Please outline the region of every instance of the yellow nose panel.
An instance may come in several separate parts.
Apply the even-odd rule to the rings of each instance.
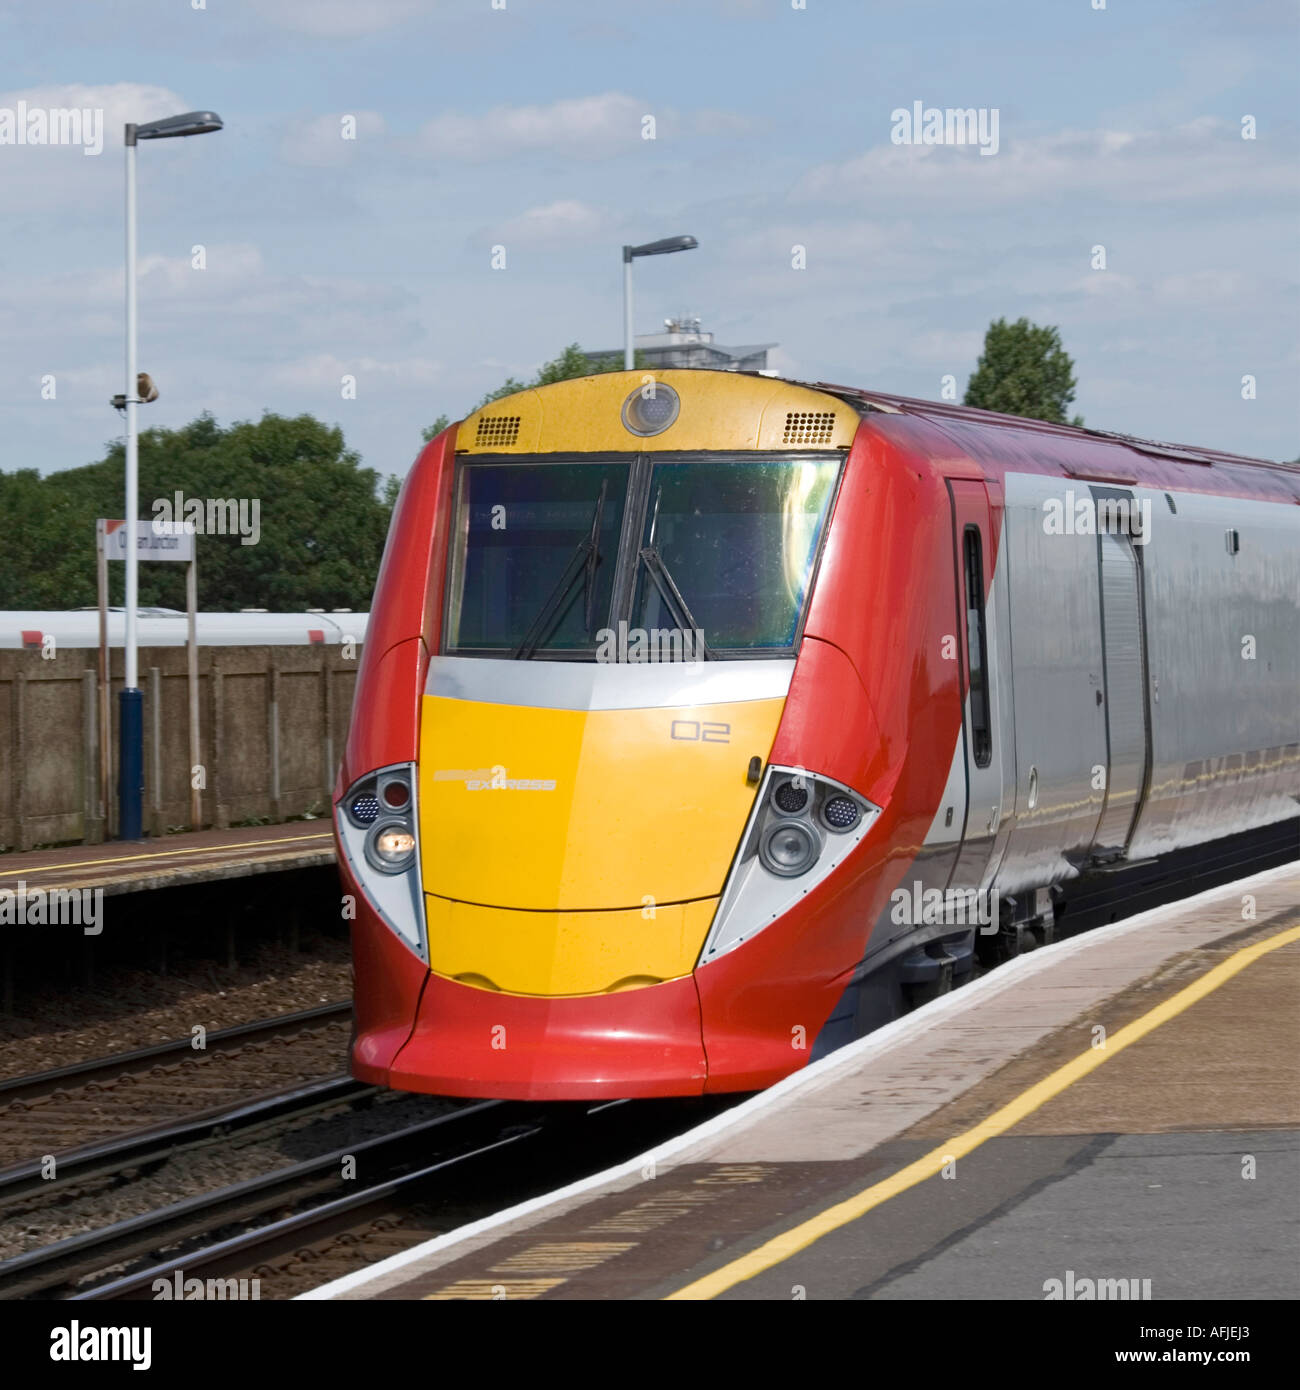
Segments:
[[[690,707],[587,711],[514,706],[426,696],[423,709],[419,776],[422,870],[425,893],[457,902],[541,912],[637,909],[718,897],[755,796],[746,774],[753,755],[766,760],[785,701],[778,698]],[[626,972],[658,975],[660,970],[642,965]]]
[[[691,973],[716,908],[716,899],[637,910],[582,912],[534,912],[485,907],[426,897],[432,971],[472,986],[517,994],[553,996],[591,994],[641,987]]]

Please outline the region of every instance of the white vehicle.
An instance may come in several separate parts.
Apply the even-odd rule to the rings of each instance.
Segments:
[[[200,646],[228,646],[337,645],[349,637],[359,644],[364,641],[369,614],[344,610],[285,613],[246,610],[237,613],[199,612],[196,616],[196,633]],[[48,635],[54,637],[57,648],[99,648],[99,616],[97,608],[62,611],[17,610],[0,612],[0,650],[41,646]],[[139,611],[138,641],[141,648],[184,646],[188,637],[186,613],[166,608],[142,607]],[[111,648],[124,646],[125,614],[122,608],[110,608],[108,615],[108,637]]]

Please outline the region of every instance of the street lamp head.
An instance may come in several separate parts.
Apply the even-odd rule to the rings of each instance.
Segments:
[[[195,111],[136,126],[135,139],[140,140],[182,137],[220,131],[224,123],[216,113],[209,111]]]
[[[623,258],[625,262],[641,257],[695,249],[699,245],[695,237],[688,235],[667,238],[637,246],[623,246]]]
[[[689,250],[698,247],[698,241],[691,235],[680,235],[636,246],[624,245],[622,249],[624,292],[624,370],[633,371],[635,361],[632,308],[632,264],[635,258]]]

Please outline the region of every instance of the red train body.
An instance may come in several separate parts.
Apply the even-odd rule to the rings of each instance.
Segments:
[[[1049,920],[1063,887],[1094,866],[1148,858],[1296,815],[1300,476],[1291,468],[870,393],[703,372],[664,372],[680,416],[657,436],[629,434],[626,409],[643,378],[622,372],[496,402],[426,446],[403,487],[378,580],[335,802],[344,890],[355,907],[356,1076],[398,1088],[458,1095],[559,1099],[697,1094],[764,1087],[889,1016],[912,994],[941,992],[969,968],[976,952]],[[466,468],[591,469],[633,459],[608,616],[631,612],[657,522],[631,520],[638,467],[670,484],[697,460],[788,461],[833,472],[787,644],[761,650],[720,646],[681,678],[701,681],[698,696],[649,665],[599,674],[591,650],[474,650],[448,630],[473,583],[474,512]],[[547,803],[531,783],[449,787],[427,763],[494,746],[528,709],[585,723],[573,769],[597,755],[596,710],[618,719],[663,705],[677,728],[733,727],[773,704],[771,743],[727,751],[728,855],[706,864],[713,842],[701,831],[700,895],[674,903],[607,869],[580,870],[583,848],[566,842],[553,896],[511,879],[510,848],[479,815],[486,796],[506,815],[583,822],[578,801]],[[373,868],[372,833],[350,808],[384,794],[386,775],[416,799],[391,844],[412,854],[399,892]],[[683,914],[674,975],[634,965],[645,897]],[[655,824],[669,836],[671,792],[655,791],[657,816],[611,833],[611,850],[655,883],[679,880],[655,862]],[[684,520],[671,568],[694,575],[696,595],[733,590],[689,559],[708,522]],[[485,842],[485,863],[465,870],[476,898],[439,887],[461,869],[439,864],[439,843],[470,844]],[[485,940],[479,968],[473,933],[492,936],[497,921],[535,968],[511,988],[511,955]],[[684,775],[681,814],[713,827],[725,809]],[[548,543],[554,574],[587,526],[587,511]],[[789,421],[810,411],[826,418],[815,461]],[[776,530],[812,534],[793,511],[781,481]],[[474,703],[467,744],[455,744],[455,701]],[[792,566],[786,551],[755,557],[758,567]],[[518,445],[490,425],[515,419]],[[794,876],[805,841],[819,854]],[[851,845],[830,817],[853,818]]]

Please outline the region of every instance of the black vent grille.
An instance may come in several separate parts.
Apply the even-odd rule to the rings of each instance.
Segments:
[[[834,411],[793,411],[787,413],[783,441],[786,445],[829,444],[833,439],[836,417]]]
[[[475,440],[476,447],[491,446],[500,447],[514,445],[518,439],[521,417],[517,415],[490,417],[480,417],[478,421]]]

